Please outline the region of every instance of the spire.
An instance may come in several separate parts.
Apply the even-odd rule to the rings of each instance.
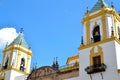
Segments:
[[[29,49],[29,47],[25,39],[24,40],[23,32],[23,28],[21,28],[19,35],[15,38],[17,39],[13,39],[15,40],[9,45],[7,46],[12,46],[13,44],[18,45],[20,45],[25,48]]]
[[[56,69],[60,68],[59,67],[58,61],[56,56]]]
[[[83,40],[83,35],[81,38],[81,45],[84,45]]]
[[[37,69],[37,63],[33,63],[33,66],[31,71],[33,71]]]
[[[22,27],[20,30],[20,33],[24,33],[22,32],[24,31]]]
[[[54,58],[52,67],[56,68],[55,67],[55,58]]]
[[[114,5],[112,1],[111,3],[111,7],[114,8]]]
[[[86,13],[89,13],[88,6],[87,9]]]
[[[53,64],[52,67],[56,69],[59,69],[59,66],[57,58],[58,57],[54,58]]]
[[[105,7],[109,7],[105,2],[104,0],[98,0],[97,2],[90,11],[90,12],[94,12],[98,10],[100,10],[100,8]]]

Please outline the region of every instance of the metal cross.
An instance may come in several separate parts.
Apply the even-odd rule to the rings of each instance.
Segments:
[[[24,31],[22,27],[20,30],[20,33],[24,33],[22,32]]]

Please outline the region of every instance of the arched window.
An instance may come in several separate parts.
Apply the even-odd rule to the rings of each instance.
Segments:
[[[7,57],[4,67],[4,69],[7,69],[8,65],[9,58]]]
[[[100,28],[98,24],[93,30],[93,38],[94,42],[97,42],[101,40],[100,33]]]
[[[21,58],[20,70],[23,71],[25,70],[25,59],[23,58]]]

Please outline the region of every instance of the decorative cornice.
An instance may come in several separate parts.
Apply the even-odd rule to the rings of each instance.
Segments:
[[[89,14],[91,13],[86,14],[82,21],[82,25],[83,24],[91,19],[93,19],[106,14],[113,14],[116,18],[119,22],[120,21],[120,17],[115,11],[112,7],[111,10],[105,9],[105,7],[102,7],[104,8],[100,8],[102,9],[97,11],[99,12],[95,11],[98,13],[91,15]]]
[[[118,43],[120,44],[120,40],[119,40],[115,37],[110,37],[112,38],[108,38],[104,40],[98,41],[100,42],[93,43],[86,45],[81,45],[78,49],[78,50],[82,50],[90,47],[96,46],[100,44],[106,43],[114,40]]]
[[[29,75],[29,73],[23,72],[15,68],[11,67],[12,68],[8,68],[4,70],[0,70],[0,74],[2,72],[10,71],[8,70],[13,70],[17,72],[25,75]]]
[[[7,51],[11,51],[15,49],[16,49],[25,53],[31,56],[32,56],[32,51],[29,49],[24,49],[22,46],[18,45],[13,45],[13,46],[3,50],[4,55]]]

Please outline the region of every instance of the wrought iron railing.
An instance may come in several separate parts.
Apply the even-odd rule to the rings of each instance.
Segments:
[[[75,63],[73,64],[65,65],[60,67],[59,70],[61,72],[65,72],[74,70],[79,69],[79,63]]]
[[[103,63],[98,65],[88,66],[86,69],[85,67],[85,71],[87,72],[87,74],[97,73],[98,72],[102,72],[106,70],[107,66]]]

